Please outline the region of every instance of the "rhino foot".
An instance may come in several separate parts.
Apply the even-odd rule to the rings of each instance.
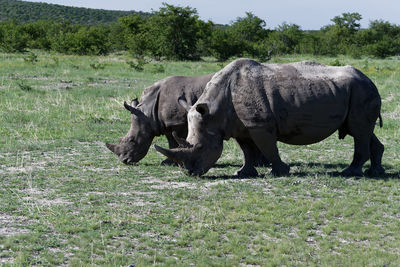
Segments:
[[[341,172],[342,176],[349,177],[360,177],[364,176],[364,175],[361,168],[357,168],[350,166]]]
[[[242,177],[256,177],[258,176],[258,172],[257,171],[253,166],[247,167],[244,166],[235,172],[235,176]]]
[[[262,158],[259,158],[255,160],[254,161],[254,166],[261,167],[266,167],[270,165],[271,164],[269,160],[264,157],[260,157]]]
[[[271,172],[272,175],[275,176],[284,176],[289,174],[290,169],[289,165],[286,164],[282,162],[282,163],[277,166],[273,166]]]
[[[173,161],[169,159],[165,159],[165,160],[161,162],[161,165],[172,166],[177,166],[177,164]]]
[[[384,168],[381,166],[371,166],[370,168],[365,171],[365,175],[370,177],[383,175],[385,172]]]

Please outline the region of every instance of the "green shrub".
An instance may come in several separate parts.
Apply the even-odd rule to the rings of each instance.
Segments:
[[[18,88],[19,88],[23,91],[31,91],[33,88],[24,81],[22,80],[17,80],[17,83],[16,81]]]
[[[332,66],[343,66],[343,65],[337,58],[328,65]]]
[[[90,67],[96,70],[101,70],[105,68],[105,64],[100,62],[96,62],[98,63],[92,63],[91,62]]]
[[[13,23],[1,23],[0,26],[2,34],[0,45],[0,47],[3,51],[8,52],[25,52],[28,45],[29,36],[25,33],[22,26],[12,22]]]
[[[37,55],[33,52],[29,51],[27,55],[23,58],[25,62],[28,62],[34,64],[39,61],[38,60],[38,59]]]
[[[136,60],[130,61],[125,62],[133,69],[140,72],[144,70],[144,66],[149,63],[148,62],[145,58],[140,57],[135,59]]]
[[[165,69],[163,65],[161,64],[153,64],[151,68],[151,72],[154,73],[164,73],[165,71]]]

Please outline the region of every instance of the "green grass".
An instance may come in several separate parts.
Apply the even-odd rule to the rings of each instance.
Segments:
[[[234,141],[225,142],[223,156],[203,178],[186,177],[177,167],[160,166],[163,157],[151,148],[147,156],[136,166],[125,166],[105,147],[103,142],[114,142],[129,129],[130,114],[122,107],[123,101],[140,95],[143,89],[158,80],[171,75],[198,75],[218,71],[222,65],[209,60],[202,62],[154,62],[144,66],[144,71],[136,71],[129,66],[130,59],[125,54],[102,57],[78,57],[36,52],[38,59],[34,62],[23,60],[26,56],[18,54],[0,54],[0,251],[0,265],[67,265],[146,266],[150,265],[243,266],[311,266],[396,266],[400,265],[400,88],[400,59],[394,58],[385,60],[338,58],[339,64],[351,64],[359,68],[375,82],[382,96],[384,128],[376,128],[376,134],[386,146],[383,162],[388,174],[379,178],[343,178],[338,174],[351,160],[353,149],[352,138],[339,141],[336,134],[324,141],[311,146],[291,146],[279,144],[282,157],[291,167],[291,175],[286,177],[273,177],[269,175],[270,168],[259,168],[260,177],[249,179],[235,179],[232,175],[241,163],[241,153]],[[286,62],[312,59],[326,64],[337,63],[335,58],[304,56],[273,58],[271,62]],[[166,139],[160,136],[154,142],[166,146]]]

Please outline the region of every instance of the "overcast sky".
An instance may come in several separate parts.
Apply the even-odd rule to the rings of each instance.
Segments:
[[[283,22],[299,24],[303,30],[314,29],[320,29],[321,27],[332,23],[330,19],[345,12],[357,12],[361,14],[363,18],[361,22],[363,28],[367,28],[371,20],[381,19],[396,24],[400,24],[400,0],[336,0],[332,1],[316,0],[180,0],[104,0],[28,0],[34,2],[44,2],[70,6],[116,10],[130,10],[150,12],[159,9],[164,1],[170,4],[184,7],[189,6],[197,9],[199,15],[202,20],[210,20],[215,23],[224,24],[229,24],[238,17],[244,17],[246,12],[251,12],[262,19],[266,21],[267,28],[274,28]]]

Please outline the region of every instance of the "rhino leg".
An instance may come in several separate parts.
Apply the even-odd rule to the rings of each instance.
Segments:
[[[374,133],[371,138],[370,145],[370,158],[371,164],[370,168],[365,173],[369,176],[383,175],[385,171],[381,164],[383,152],[384,152],[384,146],[375,135]]]
[[[250,139],[249,138],[247,144],[249,147],[250,153],[251,153],[254,160],[254,166],[259,167],[266,167],[270,165],[270,162],[258,148],[254,142]]]
[[[177,148],[179,146],[172,135],[172,133],[167,133],[166,136],[169,146],[170,149]],[[175,162],[170,159],[167,158],[161,162],[161,165],[165,165],[172,166],[178,165]],[[180,134],[179,136],[181,136]]]
[[[365,134],[366,135],[358,136],[354,136],[354,151],[353,160],[349,167],[345,169],[342,173],[343,176],[363,176],[362,168],[364,164],[370,157],[370,145],[371,135]]]
[[[253,129],[249,131],[250,135],[257,146],[266,158],[271,161],[272,167],[271,174],[275,176],[281,176],[289,174],[290,167],[281,160],[277,146],[277,139],[276,135],[264,129]]]
[[[372,97],[359,92],[360,88],[353,88],[353,94],[359,97],[351,97],[351,104],[346,122],[346,128],[348,132],[354,139],[354,153],[353,160],[349,167],[342,172],[342,175],[347,176],[363,176],[362,167],[367,160],[371,159],[371,170],[381,172],[381,160],[383,152],[383,146],[376,137],[373,132],[374,131],[375,123],[379,116],[380,104],[380,99],[376,98],[368,99]]]
[[[235,172],[235,175],[241,177],[254,177],[258,176],[258,172],[257,171],[254,167],[255,159],[256,154],[254,152],[258,149],[252,141],[251,139],[245,139],[237,138],[236,141],[240,147],[242,151],[243,155],[243,165],[240,169]]]

